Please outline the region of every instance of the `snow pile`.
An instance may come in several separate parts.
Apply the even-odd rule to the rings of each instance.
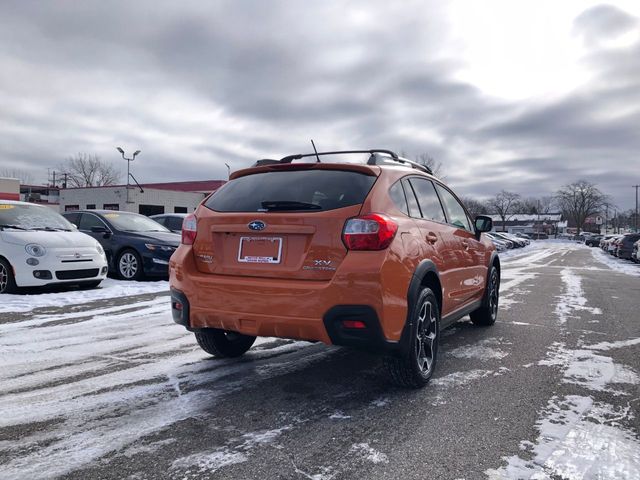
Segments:
[[[36,308],[47,307],[60,307],[81,304],[99,300],[116,298],[149,293],[169,292],[169,281],[151,281],[143,282],[115,280],[107,277],[99,287],[91,290],[70,290],[52,293],[22,294],[3,294],[0,306],[0,313],[17,312],[28,312]]]
[[[601,263],[618,272],[629,275],[640,276],[640,265],[631,262],[626,260],[619,259],[610,255],[599,248],[593,248],[591,251],[594,259]]]

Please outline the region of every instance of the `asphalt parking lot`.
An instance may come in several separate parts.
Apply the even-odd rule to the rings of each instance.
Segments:
[[[248,354],[237,360],[213,360],[198,348],[193,337],[171,321],[165,282],[128,287],[112,280],[101,290],[45,296],[12,296],[0,304],[0,412],[0,478],[145,479],[163,478],[268,479],[474,479],[479,478],[640,479],[640,267],[578,244],[541,241],[504,257],[499,322],[491,328],[478,328],[463,320],[443,333],[438,369],[428,388],[414,392],[394,387],[384,378],[379,358],[350,350],[298,341],[260,339]]]

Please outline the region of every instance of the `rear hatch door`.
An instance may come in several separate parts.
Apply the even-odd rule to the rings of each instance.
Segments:
[[[263,167],[250,170],[248,174],[233,179],[208,199],[198,211],[198,233],[193,249],[198,270],[210,274],[291,279],[330,280],[348,252],[342,241],[342,231],[346,220],[358,214],[379,173],[378,167],[321,164],[315,165],[288,165],[284,168]]]

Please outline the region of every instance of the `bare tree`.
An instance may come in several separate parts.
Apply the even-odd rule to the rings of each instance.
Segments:
[[[555,204],[555,200],[553,196],[543,196],[539,198],[538,210],[538,214],[545,215],[551,213],[552,209],[553,209]]]
[[[2,168],[0,171],[0,177],[15,178],[19,179],[21,184],[26,185],[33,183],[33,176],[28,172],[24,170],[17,169],[11,168]]]
[[[506,221],[518,211],[520,200],[520,195],[516,193],[503,190],[494,197],[489,200],[487,204],[491,210],[500,216],[502,223],[503,232],[506,228]]]
[[[556,200],[564,215],[575,223],[579,234],[587,218],[600,212],[603,207],[608,201],[608,197],[599,190],[596,185],[585,180],[581,180],[564,186],[556,193]]]
[[[460,199],[466,207],[469,212],[473,218],[477,217],[479,215],[483,215],[488,213],[487,205],[483,202],[471,197],[467,196],[461,196]]]
[[[444,171],[442,163],[436,160],[428,153],[425,152],[414,156],[412,160],[421,165],[423,165],[430,169],[433,173],[433,175],[439,178],[444,179]],[[400,156],[411,160],[411,156],[405,151],[403,149],[400,153]]]
[[[112,164],[102,161],[98,156],[85,153],[78,153],[77,155],[68,158],[60,169],[67,175],[67,187],[81,187],[102,186],[115,185],[120,181],[121,174]]]

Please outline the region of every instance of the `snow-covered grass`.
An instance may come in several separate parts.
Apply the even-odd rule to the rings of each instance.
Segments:
[[[4,293],[0,298],[0,313],[19,312],[27,312],[40,307],[59,307],[86,303],[98,300],[116,298],[148,293],[169,292],[169,281],[147,281],[143,282],[131,281],[124,281],[106,278],[97,289],[83,290],[71,289],[53,292],[49,292],[8,295]]]
[[[640,276],[640,264],[635,264],[631,261],[617,258],[603,251],[602,249],[596,247],[591,249],[591,251],[595,260],[618,272],[630,275]]]

